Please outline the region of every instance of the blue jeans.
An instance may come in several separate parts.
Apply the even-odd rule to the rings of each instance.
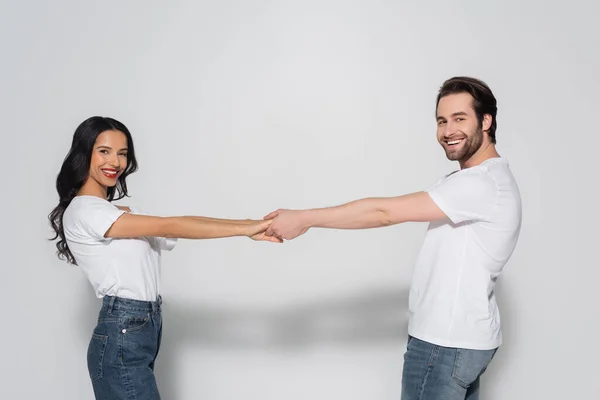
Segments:
[[[155,302],[147,302],[106,296],[103,301],[96,326],[89,344],[87,356],[88,369],[96,399],[101,400],[159,400],[160,398],[153,370],[155,361],[159,350],[162,330],[161,299]]]
[[[489,350],[474,350],[437,346],[410,336],[404,358],[404,367],[402,377],[402,387],[401,400],[479,400],[480,378],[493,358],[497,349]]]

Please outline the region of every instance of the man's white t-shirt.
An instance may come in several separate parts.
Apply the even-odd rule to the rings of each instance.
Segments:
[[[112,296],[145,301],[156,301],[160,293],[161,250],[173,250],[177,239],[152,237],[145,237],[126,239],[104,238],[105,234],[115,221],[125,212],[106,200],[95,196],[76,196],[64,212],[63,225],[67,244],[77,263],[91,283],[97,297]],[[131,214],[143,214],[131,208]]]
[[[427,191],[432,199],[447,215],[448,219],[431,223],[427,231],[422,248],[416,263],[409,299],[409,335],[440,346],[484,350],[494,349],[502,344],[501,322],[494,290],[496,279],[514,251],[521,228],[521,200],[518,187],[506,160],[502,158],[491,158],[477,166],[457,171],[443,178]]]

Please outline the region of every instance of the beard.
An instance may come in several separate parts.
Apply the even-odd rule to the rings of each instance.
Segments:
[[[483,141],[483,132],[481,128],[482,127],[478,127],[473,135],[465,138],[461,148],[457,150],[454,150],[451,148],[444,147],[448,160],[453,161],[457,161],[461,162],[469,159],[479,150],[482,145]]]

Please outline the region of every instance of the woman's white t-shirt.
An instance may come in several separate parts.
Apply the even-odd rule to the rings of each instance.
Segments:
[[[161,250],[173,250],[177,239],[153,237],[143,237],[128,239],[105,238],[105,234],[115,221],[125,212],[106,200],[95,196],[76,196],[64,212],[63,225],[67,243],[77,263],[91,283],[97,297],[112,296],[145,301],[156,301],[160,293],[161,263]],[[143,214],[130,207],[132,214]]]

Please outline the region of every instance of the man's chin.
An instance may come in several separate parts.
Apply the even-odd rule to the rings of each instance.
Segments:
[[[446,152],[447,159],[451,161],[457,161],[461,159],[462,158],[460,154],[456,153],[454,153]]]

